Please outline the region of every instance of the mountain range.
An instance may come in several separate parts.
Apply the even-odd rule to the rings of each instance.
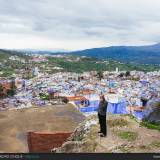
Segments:
[[[139,46],[116,46],[97,48],[88,49],[76,51],[68,51],[44,50],[4,50],[0,50],[0,54],[8,54],[6,53],[13,54],[18,54],[22,53],[33,54],[50,54],[48,55],[57,54],[67,54],[83,56],[92,57],[100,59],[109,60],[113,60],[118,61],[124,63],[130,63],[147,64],[160,65],[160,43],[158,43],[153,45]]]
[[[99,48],[88,49],[79,51],[69,52],[69,54],[70,54],[93,57],[101,59],[110,59],[126,63],[134,63],[153,64],[160,64],[160,43],[158,43],[153,45],[139,46],[115,46]]]

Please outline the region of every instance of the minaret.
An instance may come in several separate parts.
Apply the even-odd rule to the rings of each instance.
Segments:
[[[117,74],[119,70],[117,66],[116,68],[116,72]]]

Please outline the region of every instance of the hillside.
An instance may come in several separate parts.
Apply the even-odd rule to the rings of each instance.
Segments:
[[[109,47],[110,48],[105,48],[93,49],[81,51],[66,53],[67,54],[61,53],[54,53],[46,51],[43,51],[35,52],[40,54],[41,55],[49,53],[48,54],[50,55],[46,56],[47,61],[45,62],[28,62],[35,56],[30,52],[27,53],[31,56],[29,56],[24,54],[28,52],[26,51],[25,52],[18,50],[20,51],[10,50],[4,50],[0,49],[0,76],[3,77],[11,77],[15,74],[17,73],[21,73],[20,70],[25,70],[25,68],[30,68],[31,71],[32,69],[33,68],[38,67],[42,73],[47,73],[52,74],[56,72],[62,71],[63,72],[74,72],[79,73],[91,71],[115,71],[116,67],[118,67],[120,71],[128,71],[135,70],[147,72],[152,71],[159,70],[160,66],[153,64],[147,65],[142,63],[138,64],[131,61],[133,63],[129,63],[129,59],[129,58],[133,57],[134,60],[136,55],[132,56],[131,54],[126,56],[120,56],[124,54],[118,51],[113,54],[112,53],[106,54],[105,54],[105,50],[111,48]],[[159,64],[159,56],[157,59],[157,57],[153,55],[152,59],[156,59],[152,61],[154,62],[157,61],[157,64]],[[26,72],[24,76],[28,78],[32,77],[31,72],[30,70],[30,73]],[[143,58],[139,58],[138,54],[136,62],[139,61],[143,60]],[[144,57],[144,62],[146,58],[146,62],[147,61],[149,57],[145,56],[147,57]],[[12,59],[13,54],[16,58],[17,59]],[[121,61],[125,61],[125,63],[121,63]],[[152,50],[152,47],[150,47],[149,50]],[[104,54],[101,54],[101,52],[104,52]],[[54,54],[58,54],[58,56],[56,55]],[[109,58],[106,56],[110,56]],[[112,47],[115,48],[117,47]],[[116,59],[118,60],[113,60]]]
[[[16,69],[22,69],[28,66],[26,65],[28,64],[24,64],[23,61],[27,61],[29,57],[25,55],[18,51],[9,50],[1,49],[0,50],[0,77],[12,77],[12,75],[16,73]],[[17,58],[14,60],[10,59],[12,56],[13,58],[13,56]]]
[[[8,50],[4,49],[0,49],[0,61],[2,61],[6,60],[11,56],[18,56],[22,58],[27,56],[25,56],[25,55],[18,51]]]
[[[129,71],[133,70],[144,71],[152,71],[159,70],[160,68],[159,66],[153,65],[136,64],[126,63],[119,63],[118,61],[108,60],[106,61],[92,57],[91,58],[87,57],[83,57],[79,56],[80,57],[73,55],[75,56],[66,55],[68,56],[66,56],[62,58],[49,57],[49,62],[47,63],[51,66],[55,65],[62,68],[64,72],[75,72],[80,73],[88,71],[113,71],[118,67],[120,71],[125,71],[123,70]],[[76,59],[78,58],[79,60],[77,61]],[[53,72],[52,70],[51,74]],[[53,68],[52,66],[51,68]]]
[[[117,46],[100,48],[86,49],[86,50],[70,52],[70,54],[93,57],[101,59],[110,59],[119,61],[124,62],[136,63],[151,64],[160,64],[160,43],[157,44],[148,46]]]
[[[63,51],[59,51],[51,50],[50,51],[44,50],[43,51],[39,50],[24,50],[26,53],[31,54],[47,54],[51,55],[62,54],[69,54],[82,56],[93,57],[100,59],[107,59],[119,61],[125,63],[134,63],[153,64],[160,64],[160,43],[158,43],[153,45],[139,46],[115,46],[98,48],[94,48],[76,51],[70,51],[72,52],[66,51],[68,52]]]
[[[107,120],[107,133],[108,131],[107,137],[99,137],[97,132],[99,131],[99,127],[96,115],[89,117],[77,128],[75,133],[60,147],[52,150],[52,152],[61,153],[82,153],[80,152],[89,153],[143,153],[160,153],[160,131],[158,130],[149,129],[141,125],[141,123],[136,121],[135,119],[128,115],[108,115]]]

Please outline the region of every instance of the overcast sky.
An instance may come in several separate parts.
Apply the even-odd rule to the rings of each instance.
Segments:
[[[138,45],[151,44],[160,42],[160,0],[0,0],[0,48],[22,48],[45,49],[59,49],[76,50],[80,49],[98,47],[116,45]]]

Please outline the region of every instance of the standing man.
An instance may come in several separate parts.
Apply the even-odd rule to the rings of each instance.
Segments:
[[[106,133],[107,135],[106,130],[106,114],[108,102],[106,101],[104,95],[100,95],[100,101],[98,109],[98,116],[100,127],[100,131],[97,133],[100,133],[100,137],[106,137]]]

